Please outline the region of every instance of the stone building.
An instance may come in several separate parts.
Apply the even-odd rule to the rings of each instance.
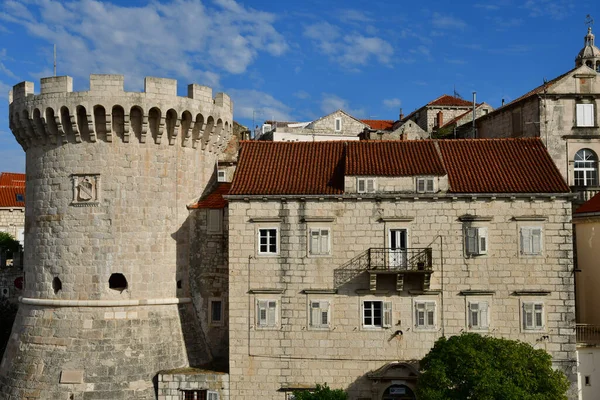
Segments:
[[[24,240],[25,202],[25,174],[1,172],[0,175],[0,231],[9,233],[22,244]]]
[[[476,120],[477,137],[484,138],[509,137],[540,137],[545,144],[551,156],[569,185],[579,196],[575,204],[579,206],[600,191],[598,180],[598,171],[600,148],[599,108],[600,92],[600,80],[595,69],[596,61],[600,62],[600,53],[593,43],[594,37],[589,28],[585,39],[586,44],[577,57],[575,67],[567,72],[542,84],[511,102],[481,117]]]
[[[262,128],[263,133],[256,137],[258,140],[295,142],[310,141],[324,141],[341,140],[345,141],[358,140],[358,136],[364,129],[369,127],[366,123],[341,110],[338,110],[315,120],[308,122],[286,122],[266,121]]]
[[[233,104],[225,93],[217,93],[213,99],[212,88],[194,84],[188,86],[187,97],[178,97],[176,80],[147,77],[142,93],[125,92],[123,75],[91,75],[89,92],[73,92],[72,78],[64,76],[41,79],[40,93],[35,95],[32,81],[15,85],[9,97],[9,121],[12,132],[25,151],[27,165],[25,207],[25,286],[9,343],[0,367],[0,398],[9,400],[41,399],[155,399],[158,388],[157,373],[177,368],[218,364],[221,355],[210,343],[213,334],[198,317],[203,304],[195,305],[190,292],[190,223],[185,205],[199,196],[210,183],[216,181],[217,158],[231,137]],[[171,379],[161,376],[161,383]]]
[[[347,390],[351,399],[414,399],[418,360],[428,352],[437,338],[469,331],[522,340],[551,353],[555,367],[564,371],[573,384],[570,399],[576,398],[575,313],[573,286],[571,199],[570,190],[539,139],[290,143],[246,142],[242,146],[238,168],[228,195],[218,203],[224,228],[219,246],[228,247],[228,279],[229,385],[230,398],[284,399],[292,389],[308,389],[320,383]],[[215,279],[221,273],[213,267],[205,279]],[[197,209],[198,219],[207,217],[207,209]],[[216,261],[224,271],[225,260]]]

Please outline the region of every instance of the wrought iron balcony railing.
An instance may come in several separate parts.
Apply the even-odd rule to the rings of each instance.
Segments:
[[[579,324],[579,322],[576,326],[576,340],[578,344],[593,346],[600,346],[600,325],[590,324]]]
[[[334,283],[336,288],[346,283],[363,272],[368,271],[377,273],[430,272],[432,271],[432,248],[426,248],[394,249],[386,248],[371,248],[358,255],[334,271]]]

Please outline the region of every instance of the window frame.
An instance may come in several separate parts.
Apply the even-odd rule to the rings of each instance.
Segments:
[[[227,182],[227,177],[226,170],[222,169],[218,169],[217,172],[217,182]]]
[[[523,332],[536,332],[545,331],[546,327],[546,313],[544,301],[536,300],[521,301],[521,321],[520,325]],[[527,315],[528,311],[526,309],[527,305],[532,307],[531,313],[531,320],[532,324],[528,327],[527,320]],[[539,313],[541,325],[537,325],[537,319],[536,317]],[[540,306],[540,311],[538,314],[536,311],[536,306]]]
[[[334,120],[334,131],[337,132],[342,132],[342,118],[340,117],[336,117]]]
[[[257,255],[263,257],[269,257],[278,256],[280,251],[280,231],[279,227],[275,226],[267,226],[263,227],[257,227]],[[266,237],[267,241],[266,245],[267,247],[267,251],[261,251],[261,245],[262,232],[266,232],[275,230],[275,251],[269,251],[270,246],[272,245],[269,240],[271,236],[267,235]]]
[[[434,193],[438,190],[436,190],[436,186],[435,177],[427,176],[423,176],[421,177],[416,177],[415,180],[415,189],[417,193]],[[423,189],[420,189],[420,183],[423,183]],[[431,190],[430,191],[428,187],[430,182],[431,186]]]
[[[255,319],[255,327],[258,329],[263,329],[267,330],[272,329],[277,329],[279,325],[280,317],[279,315],[280,311],[280,303],[279,299],[267,298],[256,298]],[[262,318],[261,310],[265,308],[265,318]],[[272,318],[270,318],[269,311],[271,309],[273,309],[272,314]],[[274,307],[271,307],[271,304],[274,304]]]
[[[329,330],[331,327],[331,317],[332,303],[331,299],[310,299],[308,303],[308,325],[311,330]],[[314,324],[313,311],[314,308],[318,308],[319,312],[320,321]],[[323,313],[326,312],[326,317],[327,321],[324,325],[323,321]],[[326,307],[322,307],[324,303],[326,303]],[[318,307],[313,306],[318,303]]]
[[[377,187],[376,178],[372,177],[357,177],[356,180],[356,185],[357,193],[375,193],[377,189]],[[372,186],[371,190],[369,190],[369,182],[372,182],[371,186]],[[363,187],[362,191],[360,188],[361,184],[362,181],[363,183]]]
[[[426,331],[433,331],[437,330],[437,302],[434,300],[414,300],[414,324],[415,330]],[[419,309],[420,305],[424,305],[425,309],[425,313],[423,316],[423,324],[419,324]],[[433,324],[429,323],[429,313],[431,309],[428,310],[428,305],[432,305],[433,317]]]
[[[206,218],[206,225],[208,234],[219,234],[223,232],[223,209],[207,209]],[[218,217],[215,219],[213,218]]]
[[[475,331],[479,332],[484,331],[489,331],[490,325],[490,308],[489,301],[485,300],[474,299],[467,302],[467,328],[471,331]],[[477,305],[477,309],[476,313],[478,322],[477,324],[473,324],[473,309],[475,305]],[[485,305],[483,308],[480,306]],[[484,324],[480,323],[484,321]]]
[[[489,250],[488,227],[475,227],[469,226],[465,228],[464,232],[465,254],[468,256],[476,256],[487,255]]]
[[[576,103],[575,112],[575,126],[584,128],[589,127],[595,127],[595,105],[593,102],[589,103],[585,103]]]
[[[209,300],[208,315],[209,325],[212,326],[223,326],[224,324],[225,317],[224,312],[225,311],[224,302],[222,298],[210,298]],[[213,317],[213,304],[217,304],[215,303],[220,303],[220,320],[215,320]]]
[[[520,255],[522,256],[529,257],[533,256],[534,257],[543,255],[544,247],[543,243],[544,241],[544,234],[542,226],[535,226],[525,225],[519,227],[519,237]],[[539,249],[536,253],[535,249],[535,244],[533,241],[533,233],[535,230],[539,230],[539,241],[538,245]],[[526,248],[526,237],[525,232],[531,232],[526,236],[529,236],[531,241],[529,244],[529,248]]]
[[[575,154],[573,158],[573,185],[579,187],[598,186],[598,155],[592,150],[588,148],[580,148]],[[589,165],[593,166],[578,166],[578,164]],[[578,181],[583,181],[583,184],[578,184]],[[577,174],[582,174],[582,177],[578,177]]]
[[[308,229],[307,248],[307,252],[309,257],[326,257],[332,255],[332,238],[331,240],[332,232],[331,227],[327,226],[310,226]],[[326,244],[327,248],[325,252],[320,248],[318,252],[313,252],[313,242],[312,240],[313,236],[313,232],[318,232],[318,238],[319,248],[323,245],[322,239],[323,231],[327,231],[327,240]]]
[[[379,330],[391,328],[392,324],[393,313],[392,302],[379,299],[365,299],[361,301],[361,328],[367,330]],[[379,303],[380,307],[380,316],[381,324],[376,324],[375,322],[376,318],[375,313],[375,303]],[[366,315],[367,311],[370,311],[370,315],[371,323],[367,324],[366,321],[367,316]],[[371,307],[367,308],[365,303],[370,303]]]

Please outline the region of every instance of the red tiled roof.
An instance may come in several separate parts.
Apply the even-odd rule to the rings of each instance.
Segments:
[[[444,94],[438,98],[428,103],[428,105],[439,106],[457,106],[461,107],[466,106],[472,106],[472,102],[456,97]]]
[[[228,194],[231,187],[231,183],[220,182],[208,194],[204,196],[196,203],[188,207],[190,209],[221,209],[226,207],[228,203],[226,199],[225,200],[223,196]]]
[[[599,213],[600,211],[600,193],[598,193],[589,200],[579,207],[575,212],[575,214],[588,213]]]
[[[26,175],[21,173],[17,173],[1,172],[0,175],[0,186],[19,186],[24,187],[25,185]]]
[[[344,182],[344,157],[345,143],[341,141],[331,142],[264,142],[246,141],[241,143],[239,161],[232,185],[230,194],[339,194],[343,194]]]
[[[25,186],[0,186],[0,207],[25,207]],[[22,195],[24,201],[17,201],[17,194]]]
[[[436,151],[433,141],[416,140],[412,141],[365,141],[348,143],[346,162],[346,175],[366,176],[403,176],[426,175],[445,175],[446,171]]]
[[[540,139],[536,138],[521,138],[519,139],[476,139],[442,140],[438,142],[445,166],[448,172],[450,191],[456,193],[565,193],[570,191],[564,180]]]
[[[389,120],[370,120],[364,119],[360,121],[368,125],[373,129],[380,130],[391,130],[393,126],[394,122],[395,121]]]
[[[344,175],[397,176],[428,175],[445,175],[447,170],[450,193],[568,193],[569,189],[539,138],[521,138],[516,139],[466,139],[454,140],[327,142],[243,142],[238,166],[230,194],[235,195],[344,194]]]

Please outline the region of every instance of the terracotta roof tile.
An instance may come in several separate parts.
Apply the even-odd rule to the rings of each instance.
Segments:
[[[437,106],[456,106],[460,107],[467,106],[472,106],[472,102],[456,97],[444,94],[438,98],[428,103],[428,105]]]
[[[0,207],[25,207],[25,186],[0,186]],[[17,195],[21,195],[18,197],[22,197],[22,201],[17,201]]]
[[[438,155],[433,141],[417,140],[413,141],[365,141],[348,143],[346,163],[346,175],[357,176],[403,176],[426,175],[445,175],[446,172]]]
[[[188,207],[188,209],[221,209],[226,207],[228,203],[226,199],[223,196],[228,194],[231,187],[231,183],[221,182],[214,186],[212,190],[207,194],[201,197],[198,202]]]
[[[536,138],[519,139],[467,139],[453,140],[330,142],[243,142],[238,166],[230,193],[234,195],[338,194],[344,193],[344,175],[399,176],[428,175],[448,175],[450,193],[568,193],[569,189],[541,141]]]
[[[394,121],[390,120],[370,120],[364,119],[360,121],[370,126],[371,129],[382,130],[392,130],[393,124],[394,126]]]
[[[234,177],[230,194],[339,194],[343,193],[344,183],[344,157],[345,143],[340,141],[332,142],[262,142],[246,141],[241,143],[241,147],[238,166]]]
[[[600,193],[598,193],[589,200],[579,207],[575,212],[575,214],[590,213],[600,213]]]
[[[17,173],[1,172],[0,175],[0,186],[20,186],[24,187],[25,185],[26,175],[21,173]]]
[[[570,191],[543,144],[538,138],[523,138],[519,139],[476,139],[442,140],[438,142],[445,166],[448,172],[450,191],[456,193],[565,193]]]

